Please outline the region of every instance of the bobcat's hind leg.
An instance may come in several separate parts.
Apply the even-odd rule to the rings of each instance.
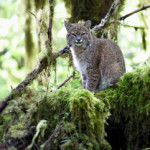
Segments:
[[[109,87],[111,83],[113,86],[118,82],[120,78],[123,74],[124,72],[125,74],[125,69],[124,64],[120,63],[114,63],[109,65],[108,65],[102,75],[102,72],[101,75],[101,82],[99,88],[100,89],[105,89]]]

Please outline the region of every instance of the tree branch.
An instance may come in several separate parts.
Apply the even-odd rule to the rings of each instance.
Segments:
[[[48,33],[49,45],[51,45],[52,39],[52,31],[51,33],[52,29],[53,17],[54,13],[53,0],[49,0],[49,11],[50,9],[49,18],[49,22]]]
[[[37,18],[37,16],[33,13],[30,11],[28,11],[29,13],[35,17],[36,20]]]
[[[68,55],[70,52],[70,50],[68,46],[66,46],[57,52],[53,54],[54,59],[55,59],[59,57],[64,57],[68,56]]]
[[[97,31],[101,30],[101,28],[105,26],[105,25],[108,21],[110,17],[116,9],[120,2],[120,0],[114,0],[114,1],[111,6],[104,19],[101,20],[100,24],[93,27],[92,29],[93,31]]]
[[[117,18],[117,20],[124,20],[128,17],[140,11],[142,11],[148,8],[150,8],[150,5],[146,5],[148,6],[143,6],[143,7],[132,12],[127,14],[124,16]]]
[[[57,87],[56,89],[59,89],[60,88],[74,76],[72,75],[71,75],[58,86]]]
[[[142,30],[146,28],[138,26],[133,26],[126,24],[120,24],[123,25],[125,27],[132,28],[136,29],[134,30],[141,29]]]
[[[32,82],[33,82],[34,79],[37,78],[38,74],[44,70],[42,69],[46,69],[48,65],[48,60],[46,55],[45,57],[43,57],[41,61],[39,63],[37,67],[31,71],[21,83],[14,89],[12,91],[0,104],[0,111],[1,113],[3,109],[7,106],[7,102],[12,99],[13,99],[14,95],[17,95],[14,93],[19,93],[24,90],[26,86],[27,86]],[[55,59],[61,56],[61,57],[65,57],[67,53],[68,55],[69,51],[69,48],[70,47],[66,46],[65,47],[52,55],[53,59]]]
[[[46,55],[39,63],[39,64],[34,70],[30,72],[24,80],[14,89],[12,91],[9,96],[6,97],[0,104],[0,112],[7,106],[7,102],[13,98],[16,93],[19,93],[23,91],[27,85],[28,85],[37,77],[40,72],[48,66],[48,63]]]

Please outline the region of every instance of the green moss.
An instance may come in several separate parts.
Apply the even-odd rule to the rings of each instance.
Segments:
[[[98,150],[103,147],[107,148],[108,143],[106,144],[104,137],[105,132],[104,129],[104,125],[105,121],[109,115],[109,111],[105,109],[105,104],[94,96],[95,95],[86,90],[78,89],[66,88],[62,88],[52,93],[43,92],[39,92],[33,91],[32,96],[28,94],[23,94],[22,97],[12,101],[10,104],[12,107],[8,106],[7,112],[13,112],[9,121],[11,122],[8,127],[5,138],[6,140],[10,137],[21,137],[27,133],[32,129],[36,129],[38,124],[42,120],[47,120],[47,128],[45,129],[44,136],[37,136],[37,145],[43,145],[43,141],[45,141],[52,135],[56,128],[60,128],[55,135],[50,146],[58,148],[60,147],[63,149],[76,149],[74,150],[83,149],[96,149]],[[34,144],[31,145],[34,146]]]
[[[9,123],[11,120],[11,115],[9,113],[5,113],[2,118],[0,115],[0,141],[4,140],[3,139],[4,132],[7,127],[8,127]]]
[[[117,124],[122,131],[124,132],[126,140],[124,144],[126,144],[126,148],[129,149],[141,149],[146,148],[147,145],[148,147],[149,132],[145,132],[150,130],[149,111],[150,113],[150,63],[144,64],[133,71],[125,74],[124,75],[120,80],[116,89],[108,89],[99,93],[97,93],[97,97],[103,100],[108,109],[111,105],[111,114],[112,114],[110,118],[111,122],[115,125]],[[110,106],[106,103],[109,101],[110,102]]]
[[[14,138],[16,138],[21,137],[27,133],[27,130],[25,124],[19,123],[20,124],[11,125],[7,134],[7,138],[9,138],[10,136]],[[8,136],[9,134],[9,137]]]
[[[104,121],[106,117],[108,117],[109,112],[105,112],[103,111],[104,105],[104,103],[99,100],[95,98],[93,94],[86,90],[76,89],[76,90],[69,88],[63,88],[59,90],[58,91],[50,95],[41,103],[39,108],[38,111],[38,117],[40,118],[47,119],[51,120],[51,123],[48,128],[54,129],[56,124],[60,124],[58,123],[65,120],[65,123],[70,125],[71,121],[75,127],[70,129],[72,131],[66,130],[66,126],[64,126],[62,130],[64,131],[65,129],[65,133],[63,132],[65,136],[66,137],[74,143],[78,144],[80,143],[76,143],[79,139],[81,140],[79,136],[79,133],[87,136],[93,144],[93,147],[95,144],[93,143],[97,143],[97,148],[101,146],[97,142],[97,138],[98,139],[100,140],[104,138]],[[67,135],[72,132],[75,134],[71,135]],[[33,118],[37,118],[37,117],[33,117]],[[76,129],[76,131],[72,130]],[[80,147],[79,145],[76,147]],[[44,107],[47,106],[47,108]],[[51,113],[48,112],[51,111]],[[91,145],[90,143],[89,146]]]
[[[47,127],[44,131],[42,136],[37,137],[37,144],[39,147],[55,132],[56,132],[51,142],[51,146],[56,148],[82,150],[82,149],[107,150],[111,149],[109,142],[113,145],[112,141],[115,137],[120,143],[121,141],[120,136],[123,137],[123,143],[116,148],[135,149],[139,150],[148,147],[149,142],[150,120],[149,122],[150,102],[150,66],[149,63],[139,67],[132,72],[127,73],[119,80],[117,88],[110,88],[94,94],[86,90],[69,88],[62,88],[51,93],[44,91],[39,92],[31,90],[28,91],[20,97],[9,102],[9,105],[1,115],[0,126],[0,139],[6,140],[13,136],[14,137],[22,136],[27,133],[32,129],[36,129],[38,123],[42,120],[47,120]],[[104,126],[110,110],[111,114],[108,120],[107,130],[109,127],[109,131],[107,134],[109,140],[107,142],[104,137],[105,133]],[[121,131],[121,135],[117,137],[117,130]],[[115,131],[110,134],[111,130]],[[113,138],[109,139],[111,135]],[[121,146],[125,145],[125,147]]]

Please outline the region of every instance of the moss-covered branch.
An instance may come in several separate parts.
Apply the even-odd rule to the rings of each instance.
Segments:
[[[52,31],[53,17],[54,13],[54,9],[53,0],[49,0],[49,9],[50,11],[49,16],[49,20],[48,33],[49,45],[51,45],[52,41],[52,32],[50,31]]]
[[[118,83],[118,87],[115,89],[111,89],[111,88],[101,92],[97,93],[97,97],[103,101],[108,102],[109,102],[111,115],[108,121],[108,125],[106,129],[108,142],[109,142],[113,149],[135,150],[144,150],[149,149],[150,129],[150,91],[150,63],[145,63],[137,68],[131,72],[127,73],[123,75]]]
[[[33,81],[38,75],[42,70],[46,68],[48,64],[47,57],[44,57],[39,63],[39,65],[29,73],[25,79],[14,89],[12,91],[9,96],[6,97],[0,104],[0,112],[6,107],[8,103],[7,102],[12,99],[13,99],[13,97],[23,91],[24,91],[28,84],[29,85],[32,81],[33,83]]]
[[[0,127],[0,139],[3,139],[4,143],[0,143],[0,146],[7,144],[7,148],[20,147],[23,149],[27,148],[40,149],[44,148],[50,150],[67,149],[78,150],[87,149],[100,150],[98,149],[107,150],[111,150],[110,146],[104,137],[105,133],[104,129],[104,125],[109,115],[109,111],[103,102],[95,97],[93,93],[83,89],[74,89],[65,87],[60,89],[59,89],[52,93],[41,92],[34,90],[31,96],[29,96],[27,91],[22,97],[15,98],[15,100],[9,103],[9,109],[5,109],[4,113],[2,113],[0,121],[1,126]],[[30,132],[32,136],[23,139],[22,137],[27,137],[24,135],[29,135]],[[41,124],[44,120],[45,125]],[[6,113],[10,111],[12,113]],[[22,140],[22,143],[18,142]],[[13,138],[13,142],[11,142]]]
[[[14,89],[12,91],[9,96],[6,97],[0,104],[0,111],[1,113],[3,109],[7,106],[7,102],[12,99],[14,99],[12,98],[18,94],[16,93],[19,93],[25,90],[25,89],[29,84],[33,82],[34,78],[35,80],[39,74],[39,73],[43,71],[43,69],[46,69],[48,65],[48,60],[47,56],[46,56],[42,58],[39,63],[37,67],[31,71],[23,81]],[[58,52],[53,54],[52,58],[55,59],[61,56],[61,57],[65,57],[67,53],[68,55],[69,51],[68,53],[69,50],[68,47],[65,47],[59,51]]]

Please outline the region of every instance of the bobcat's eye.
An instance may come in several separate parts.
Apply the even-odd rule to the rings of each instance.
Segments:
[[[86,33],[82,33],[81,36],[84,36],[85,34]]]
[[[75,33],[71,33],[73,34],[71,35],[75,37],[77,35]]]

